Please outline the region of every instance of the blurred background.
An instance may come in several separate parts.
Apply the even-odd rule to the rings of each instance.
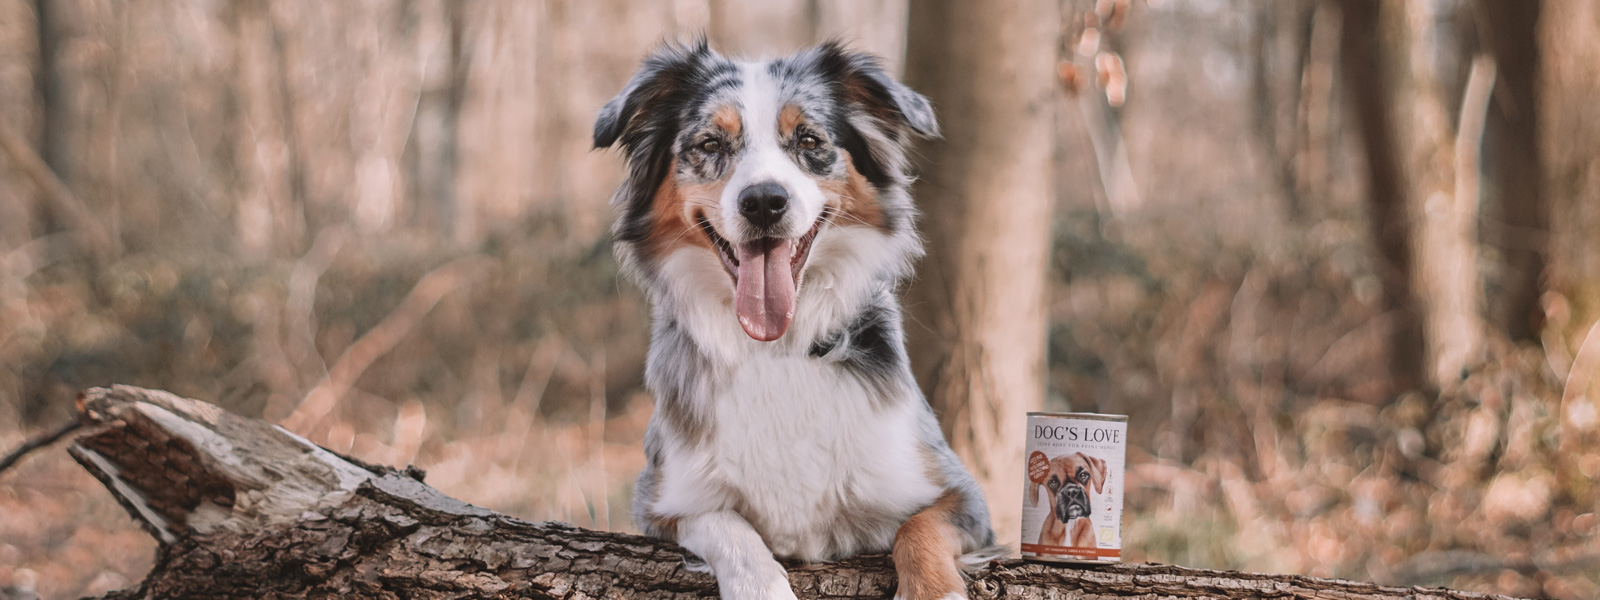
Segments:
[[[993,6],[1047,24],[1049,38],[1025,47],[1056,68],[1013,76],[1047,80],[1042,143],[1010,150],[1047,156],[1047,195],[1003,200],[1038,203],[1050,218],[1045,272],[1043,409],[1127,413],[1131,423],[1124,559],[1577,599],[1600,597],[1600,413],[1595,410],[1600,332],[1600,7],[1589,0],[1039,0]],[[69,420],[78,389],[120,383],[160,388],[280,422],[320,444],[375,463],[419,465],[444,493],[519,517],[634,532],[627,506],[651,399],[641,386],[649,316],[641,292],[619,276],[606,236],[621,157],[589,148],[592,119],[656,42],[704,32],[723,53],[774,56],[835,36],[883,57],[894,73],[920,63],[912,85],[939,78],[933,33],[907,29],[954,1],[529,0],[194,1],[0,0],[0,450]],[[0,475],[0,588],[68,599],[136,584],[154,559],[155,544],[58,445]]]

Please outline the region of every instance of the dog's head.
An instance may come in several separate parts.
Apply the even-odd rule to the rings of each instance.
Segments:
[[[1029,486],[1027,498],[1030,505],[1036,503],[1039,487],[1045,487],[1048,491],[1053,517],[1064,523],[1069,523],[1072,519],[1091,516],[1092,512],[1088,491],[1092,488],[1095,493],[1102,493],[1107,476],[1105,460],[1079,452],[1050,459],[1047,476],[1042,483],[1035,483]]]
[[[612,200],[623,212],[614,229],[619,255],[648,288],[668,288],[661,278],[692,279],[695,290],[655,289],[661,295],[712,294],[718,305],[731,306],[742,331],[755,340],[772,341],[783,336],[796,316],[801,284],[811,272],[829,271],[828,289],[852,282],[832,281],[853,264],[869,279],[900,273],[921,250],[911,229],[914,213],[904,189],[910,180],[904,149],[913,135],[937,136],[937,126],[927,100],[889,77],[873,58],[832,43],[769,62],[737,62],[715,53],[703,40],[688,46],[667,46],[655,52],[615,99],[603,106],[594,128],[595,147],[622,146],[629,164],[628,176]],[[860,257],[849,256],[852,243],[895,253],[863,270]],[[902,241],[894,245],[840,237],[852,229]]]

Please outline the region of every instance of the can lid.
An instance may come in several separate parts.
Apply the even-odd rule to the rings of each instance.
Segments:
[[[1035,416],[1050,417],[1067,418],[1089,420],[1098,420],[1118,422],[1126,422],[1128,419],[1127,415],[1100,414],[1094,413],[1052,412],[1047,411],[1027,412],[1026,414],[1031,417]]]

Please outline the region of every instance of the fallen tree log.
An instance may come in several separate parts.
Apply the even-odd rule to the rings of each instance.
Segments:
[[[212,405],[153,390],[120,386],[88,390],[79,399],[79,414],[86,427],[67,450],[162,544],[155,567],[139,587],[107,594],[108,599],[159,598],[699,598],[717,595],[713,578],[685,567],[685,551],[674,544],[640,536],[587,530],[559,523],[530,523],[455,500],[422,483],[422,472],[371,465],[327,451],[275,425],[230,414]],[[1073,567],[1009,561],[994,562],[974,574],[969,587],[972,598],[1271,598],[1461,600],[1505,597],[1438,589],[1395,587],[1330,579],[1203,570],[1148,564]],[[802,599],[884,599],[894,593],[894,568],[886,556],[877,555],[818,565],[788,565],[791,582]]]

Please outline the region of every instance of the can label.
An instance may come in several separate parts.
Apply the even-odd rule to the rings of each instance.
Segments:
[[[1028,413],[1021,551],[1025,559],[1078,562],[1119,562],[1121,558],[1121,519],[1125,473],[1126,416],[1078,413]]]

